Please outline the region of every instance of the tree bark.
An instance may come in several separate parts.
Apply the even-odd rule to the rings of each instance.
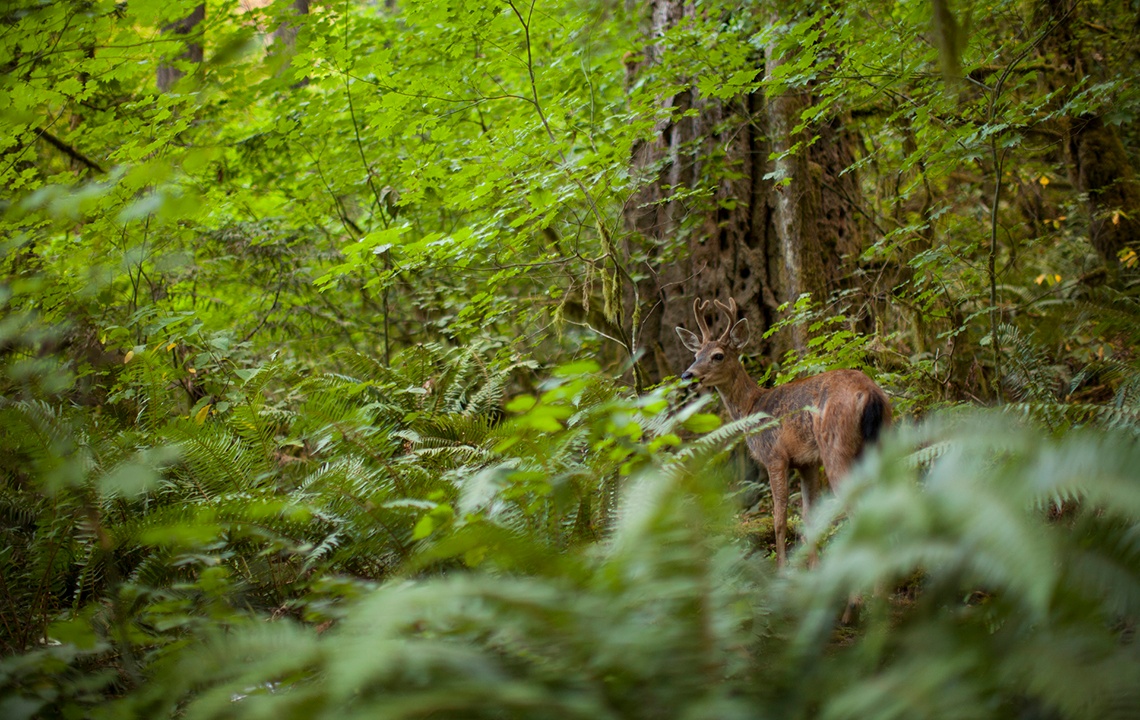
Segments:
[[[1105,123],[1101,117],[1090,114],[1082,114],[1065,120],[1066,154],[1071,178],[1078,191],[1086,197],[1089,241],[1115,275],[1121,253],[1129,249],[1140,254],[1140,184],[1115,126]],[[1042,21],[1060,22],[1047,45],[1057,58],[1060,72],[1054,83],[1058,86],[1072,86],[1071,79],[1095,74],[1096,63],[1090,63],[1080,40],[1073,30],[1079,8],[1075,7],[1072,0],[1043,0],[1038,13]]]
[[[299,27],[293,18],[307,16],[310,10],[310,0],[293,0],[289,4],[285,19],[272,34],[273,40],[271,55],[276,58],[277,63],[276,74],[279,76],[289,72],[293,56],[296,51],[296,40]],[[309,77],[303,77],[294,84],[294,88],[305,87],[309,82]]]
[[[653,140],[635,149],[634,165],[639,168],[662,166],[659,175],[630,202],[625,219],[636,243],[642,243],[653,273],[641,283],[640,292],[646,307],[639,345],[647,351],[646,375],[654,379],[678,374],[692,359],[673,332],[678,324],[693,329],[692,300],[736,297],[742,318],[748,317],[753,328],[764,329],[774,320],[781,274],[766,197],[770,183],[763,180],[768,147],[750,118],[762,116],[762,98],[756,93],[728,103],[703,100],[691,90],[663,101],[682,112],[692,106],[699,114],[666,125]],[[699,207],[693,201],[672,199],[677,190],[693,189],[704,182],[712,185],[711,207]],[[720,150],[725,151],[718,164],[733,170],[731,174],[718,173],[711,158]],[[715,315],[708,316],[709,323],[721,322]]]
[[[1076,186],[1080,192],[1086,195],[1089,218],[1089,241],[1111,269],[1116,267],[1122,252],[1129,250],[1140,254],[1140,188],[1122,142],[1115,128],[1096,116],[1084,115],[1072,119],[1069,124],[1067,149]]]
[[[297,31],[297,26],[287,19],[281,23],[273,33],[274,43],[282,43],[289,52],[292,52],[295,47]],[[309,0],[293,0],[289,5],[288,15],[295,16],[304,16],[309,14],[310,6]]]
[[[764,329],[774,318],[779,270],[767,198],[770,183],[762,179],[769,148],[763,136],[763,97],[755,93],[724,102],[701,98],[694,88],[658,100],[661,107],[674,110],[673,120],[659,124],[652,138],[634,148],[633,170],[652,176],[627,206],[625,216],[632,243],[642,247],[653,272],[641,282],[640,293],[645,305],[640,345],[647,353],[643,363],[647,376],[655,380],[679,373],[691,361],[691,354],[682,347],[673,329],[679,325],[693,329],[692,302],[697,296],[706,299],[736,297],[742,318],[748,317],[753,328]],[[695,5],[678,0],[653,0],[649,5],[647,33],[657,39],[683,19],[695,16]],[[631,69],[631,75],[649,72],[667,62],[655,41],[647,46],[643,63]],[[712,191],[706,202],[673,198],[678,192],[705,186]],[[717,323],[719,318],[709,315],[708,322]],[[690,108],[697,111],[694,115],[683,116]]]

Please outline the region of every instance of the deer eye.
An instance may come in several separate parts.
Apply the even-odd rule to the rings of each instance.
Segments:
[[[717,352],[713,354],[711,359],[715,362],[721,362],[725,357],[722,352]]]

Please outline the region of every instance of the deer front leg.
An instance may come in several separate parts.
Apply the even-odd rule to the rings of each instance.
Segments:
[[[773,520],[776,542],[777,565],[781,568],[786,565],[786,539],[788,492],[788,466],[786,461],[776,461],[768,465],[768,471],[773,500]]]

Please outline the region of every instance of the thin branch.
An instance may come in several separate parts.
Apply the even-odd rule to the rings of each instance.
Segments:
[[[998,221],[999,205],[1003,184],[1002,172],[1009,148],[1003,148],[999,153],[998,136],[995,132],[990,139],[991,151],[995,175],[995,185],[991,211],[990,244],[987,267],[989,283],[991,345],[993,350],[995,381],[994,385],[998,403],[1003,404],[1000,337],[999,328],[999,309],[997,305],[997,283],[996,260],[998,237]],[[993,123],[997,110],[997,105],[1002,93],[1004,84],[1017,65],[1042,43],[1075,10],[1077,3],[1073,3],[1064,14],[1051,25],[1046,28],[1009,63],[995,84],[987,109],[987,123]]]
[[[362,143],[359,126],[355,113],[349,78],[345,75],[345,87],[350,115],[354,131],[355,141],[366,176],[368,185],[374,197],[376,212],[385,228],[389,227],[390,221],[384,210],[381,194],[377,189],[373,179],[371,167],[367,160]],[[384,283],[382,290],[383,337],[384,341],[384,361],[386,366],[390,366],[391,362],[390,347],[390,324],[389,285]],[[392,268],[391,252],[384,252],[383,257],[384,270],[390,272]]]
[[[506,1],[523,28],[527,59],[526,63],[532,96],[530,100],[536,111],[548,137],[562,162],[561,166],[565,174],[578,188],[586,200],[604,242],[612,248],[613,252],[608,253],[615,269],[629,284],[633,296],[632,325],[628,341],[619,343],[625,347],[630,357],[633,370],[635,387],[640,391],[643,380],[637,358],[637,342],[640,320],[640,296],[637,285],[627,270],[619,259],[605,220],[592,195],[581,180],[571,171],[568,159],[558,143],[539,99],[533,59],[530,23],[534,8],[534,0],[531,3],[525,19],[513,0]]]
[[[285,274],[281,273],[280,281],[276,290],[273,301],[270,307],[257,325],[242,339],[242,343],[248,342],[266,323],[269,318],[278,307],[279,301],[279,297],[281,293],[285,279]]]
[[[37,129],[37,137],[44,140],[54,147],[59,150],[72,159],[83,164],[98,173],[105,174],[106,171],[97,163],[89,158],[80,151],[56,136],[45,127]]]

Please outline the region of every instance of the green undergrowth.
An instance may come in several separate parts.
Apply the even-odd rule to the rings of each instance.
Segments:
[[[724,426],[698,401],[682,405],[665,387],[637,397],[585,361],[542,372],[533,393],[505,396],[513,375],[536,373],[532,365],[507,356],[488,361],[473,351],[425,344],[400,353],[388,368],[367,356],[345,353],[329,373],[276,361],[213,378],[206,394],[190,407],[164,347],[140,353],[120,368],[113,399],[95,409],[65,401],[66,394],[3,402],[3,527],[0,689],[5,717],[770,717],[1001,717],[1030,712],[1052,717],[1129,717],[1140,708],[1135,622],[1140,611],[1140,458],[1131,432],[1088,428],[1056,434],[995,413],[943,413],[916,425],[902,423],[805,527],[805,545],[823,544],[820,565],[810,569],[803,548],[782,573],[741,529],[731,487],[731,447],[769,421],[758,416]],[[838,617],[851,597],[863,598],[859,626],[840,628]]]

